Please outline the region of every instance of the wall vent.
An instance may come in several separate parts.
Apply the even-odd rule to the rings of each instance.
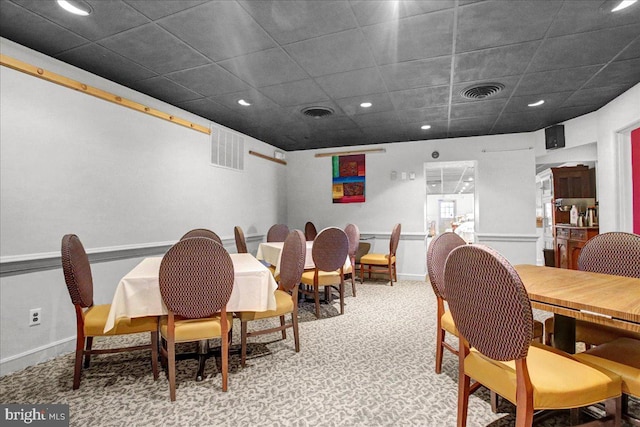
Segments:
[[[483,83],[485,84],[475,85],[467,88],[460,92],[461,96],[468,99],[483,99],[494,95],[499,92],[503,90],[505,86],[499,83]]]
[[[244,139],[241,134],[217,127],[212,126],[211,131],[211,164],[215,166],[244,171]]]

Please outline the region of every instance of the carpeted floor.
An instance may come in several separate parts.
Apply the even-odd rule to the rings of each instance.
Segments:
[[[401,281],[391,287],[384,281],[372,281],[358,285],[356,299],[347,285],[345,315],[338,315],[338,300],[331,305],[323,305],[322,319],[315,320],[312,303],[302,303],[300,309],[301,352],[294,353],[292,333],[283,342],[276,333],[251,339],[252,357],[244,369],[239,368],[239,355],[231,356],[228,393],[221,392],[221,378],[213,358],[208,360],[205,381],[195,382],[196,360],[179,361],[177,371],[177,401],[172,403],[169,398],[168,382],[162,372],[158,381],[153,381],[148,352],[94,356],[91,367],[83,372],[80,389],[72,392],[73,355],[69,354],[0,378],[0,403],[64,403],[70,405],[71,426],[420,426],[456,426],[457,358],[445,351],[442,375],[434,374],[435,332],[435,298],[428,282]],[[514,424],[514,408],[507,402],[502,402],[498,414],[491,413],[488,391],[481,390],[470,398],[469,426],[510,426]],[[547,427],[568,425],[568,414],[561,414],[542,420],[537,425]],[[147,334],[115,339],[119,343],[147,340]],[[234,327],[234,343],[239,343],[239,322]],[[113,344],[112,340],[97,340],[94,346]],[[550,315],[536,311],[537,318]]]

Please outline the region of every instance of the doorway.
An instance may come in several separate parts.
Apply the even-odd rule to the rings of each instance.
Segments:
[[[467,243],[475,243],[475,193],[476,181],[474,161],[459,161],[457,162],[431,162],[425,164],[426,192],[425,226],[427,231],[427,245],[432,237],[442,233],[451,231],[461,236]]]

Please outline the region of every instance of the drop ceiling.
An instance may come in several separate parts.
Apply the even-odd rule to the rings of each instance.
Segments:
[[[93,12],[85,18],[67,13],[52,0],[0,0],[0,36],[161,100],[285,150],[295,150],[534,131],[597,110],[640,81],[640,4],[612,14],[610,0],[526,1],[407,1],[325,1],[238,1],[86,0]],[[498,82],[504,89],[484,99],[466,99],[459,94],[470,86]],[[334,114],[317,119],[301,114],[308,107],[328,107]],[[527,107],[540,99],[546,101],[541,107]],[[246,107],[237,104],[240,98],[252,104]],[[363,102],[373,103],[369,109],[359,106]]]

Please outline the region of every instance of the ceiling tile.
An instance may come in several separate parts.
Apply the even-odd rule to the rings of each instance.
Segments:
[[[361,26],[365,26],[388,21],[395,21],[396,19],[452,8],[456,5],[454,0],[406,0],[394,2],[390,1],[352,0],[350,2],[352,10]]]
[[[449,110],[448,106],[441,106],[439,107],[435,107],[416,109],[407,109],[398,111],[398,116],[401,122],[408,124],[415,123],[430,124],[436,121],[444,121],[448,120]]]
[[[187,10],[157,21],[160,25],[197,50],[213,60],[218,61],[274,47],[277,46],[269,36],[240,5],[233,1],[213,1]]]
[[[174,0],[123,0],[127,3],[151,19],[154,20],[179,12],[209,1],[210,0],[182,0],[178,1]]]
[[[488,79],[495,80],[499,77],[515,75],[525,71],[529,62],[535,53],[540,42],[535,41],[489,49],[460,54],[456,54],[454,68],[454,82],[460,82],[482,80]]]
[[[40,16],[12,3],[5,1],[1,3],[0,23],[1,35],[5,38],[51,56],[75,47],[88,43],[86,39]]]
[[[538,128],[542,128],[557,124],[570,119],[593,112],[599,108],[597,104],[593,104],[591,105],[576,106],[568,107],[564,107],[556,110],[551,113],[542,120]]]
[[[387,93],[380,93],[378,94],[363,95],[354,97],[338,99],[336,101],[339,107],[343,110],[345,114],[349,116],[361,114],[368,114],[377,112],[390,111],[395,108]],[[359,106],[364,102],[369,102],[373,105],[367,108]]]
[[[219,62],[220,65],[229,71],[255,87],[267,86],[292,81],[304,79],[307,75],[288,55],[279,48],[275,48],[257,52]]]
[[[172,73],[166,75],[167,78],[178,83],[187,88],[205,96],[236,92],[252,88],[247,84],[223,68],[216,64],[211,64]]]
[[[255,89],[250,89],[248,90],[225,94],[215,95],[208,98],[234,111],[247,115],[253,114],[271,109],[279,109],[279,106]],[[250,106],[242,106],[237,102],[242,99],[251,104]]]
[[[465,118],[453,120],[449,120],[449,132],[466,131],[471,131],[481,133],[485,133],[490,130],[494,123],[498,115],[493,116],[488,116],[477,118]]]
[[[406,129],[407,137],[411,140],[423,140],[446,137],[448,130],[448,121],[433,121],[428,123],[432,127],[429,129],[423,130],[420,123],[417,123]]]
[[[636,58],[640,57],[640,34],[636,39],[627,46],[615,59],[618,60],[622,60]]]
[[[637,24],[640,20],[640,10],[637,6],[629,8],[619,12],[611,13],[610,10],[615,6],[615,2],[609,2],[610,8],[601,7],[606,5],[604,0],[567,0],[563,2],[562,7],[549,30],[549,37],[571,34],[609,28],[631,24]]]
[[[356,115],[351,118],[357,125],[362,127],[375,126],[398,126],[400,122],[397,115],[395,111],[388,111],[382,112]]]
[[[137,64],[130,60],[94,43],[91,43],[86,45],[69,50],[55,57],[60,60],[110,80],[124,84],[153,77],[157,74]]]
[[[596,65],[594,66],[589,66],[546,71],[542,72],[528,73],[524,75],[514,94],[515,96],[543,94],[571,90],[576,90],[579,88],[603,66]]]
[[[543,119],[549,115],[548,111],[530,109],[530,111],[516,112],[505,112],[499,117],[494,126],[495,128],[499,127],[505,131],[510,127],[517,125],[522,126],[523,122],[534,127],[539,126]]]
[[[343,1],[331,1],[285,0],[275,1],[269,0],[253,1],[241,0],[241,4],[266,31],[280,44],[287,44],[320,36],[355,28],[357,25],[347,3]]]
[[[366,144],[380,143],[387,142],[396,142],[405,141],[409,138],[403,129],[391,129],[387,126],[382,126],[372,126],[362,127],[361,130],[366,140]]]
[[[465,52],[542,39],[562,3],[561,1],[535,1],[531,2],[505,1],[501,0],[480,2],[460,9],[458,16],[456,44],[456,53]]]
[[[510,98],[508,103],[504,110],[505,113],[526,112],[537,110],[546,110],[559,108],[564,102],[573,92],[569,91],[561,92],[519,96],[514,96]],[[540,100],[544,100],[544,104],[536,107],[529,107],[528,104],[537,102]]]
[[[206,98],[201,98],[194,100],[177,103],[179,107],[198,115],[206,118],[215,122],[222,121],[233,116],[239,114],[231,110]]]
[[[312,79],[306,79],[272,86],[262,87],[260,91],[281,106],[292,106],[312,103],[330,99]]]
[[[595,87],[600,87],[609,86],[613,84],[625,83],[634,84],[640,80],[640,58],[611,62],[590,80],[589,80],[585,86],[586,88]]]
[[[285,50],[313,77],[370,67],[375,65],[362,34],[359,30],[351,30],[299,42],[285,46]]]
[[[168,73],[174,71],[206,64],[209,60],[154,24],[148,24],[102,40],[98,42],[105,47],[160,74]]]
[[[53,1],[29,0],[13,0],[17,3],[86,38],[94,41],[148,23],[149,19],[125,3],[118,1],[85,0],[93,10],[88,16],[81,17],[68,13]]]
[[[497,116],[502,110],[507,103],[507,99],[493,99],[489,100],[480,100],[464,103],[453,104],[451,108],[451,119],[457,119],[487,116]]]
[[[606,63],[640,34],[640,24],[615,28],[546,39],[542,44],[532,63],[529,71],[541,71],[553,69],[566,68]]]
[[[161,100],[165,101],[171,104],[180,103],[180,102],[202,98],[202,95],[189,90],[164,77],[154,77],[149,79],[138,81],[132,84],[133,88],[139,91]]]
[[[451,56],[439,57],[441,58],[411,61],[385,65],[379,67],[386,84],[388,91],[394,91],[419,87],[444,85],[449,83],[450,79],[451,63]]]
[[[449,86],[439,86],[441,87],[420,88],[401,91],[391,92],[389,94],[397,110],[423,108],[445,105],[449,102]]]
[[[367,68],[350,71],[318,77],[315,80],[330,97],[334,98],[345,98],[380,93],[386,91],[384,82],[377,68]]]
[[[630,87],[630,85],[623,85],[615,84],[618,82],[614,82],[611,86],[606,87],[588,88],[582,89],[575,92],[563,103],[562,107],[571,107],[598,104],[605,104],[622,93]]]
[[[451,55],[452,51],[453,29],[453,11],[445,11],[415,16],[396,21],[369,26],[362,29],[366,37],[377,64],[381,65],[412,60]],[[429,31],[425,31],[428,27]]]

